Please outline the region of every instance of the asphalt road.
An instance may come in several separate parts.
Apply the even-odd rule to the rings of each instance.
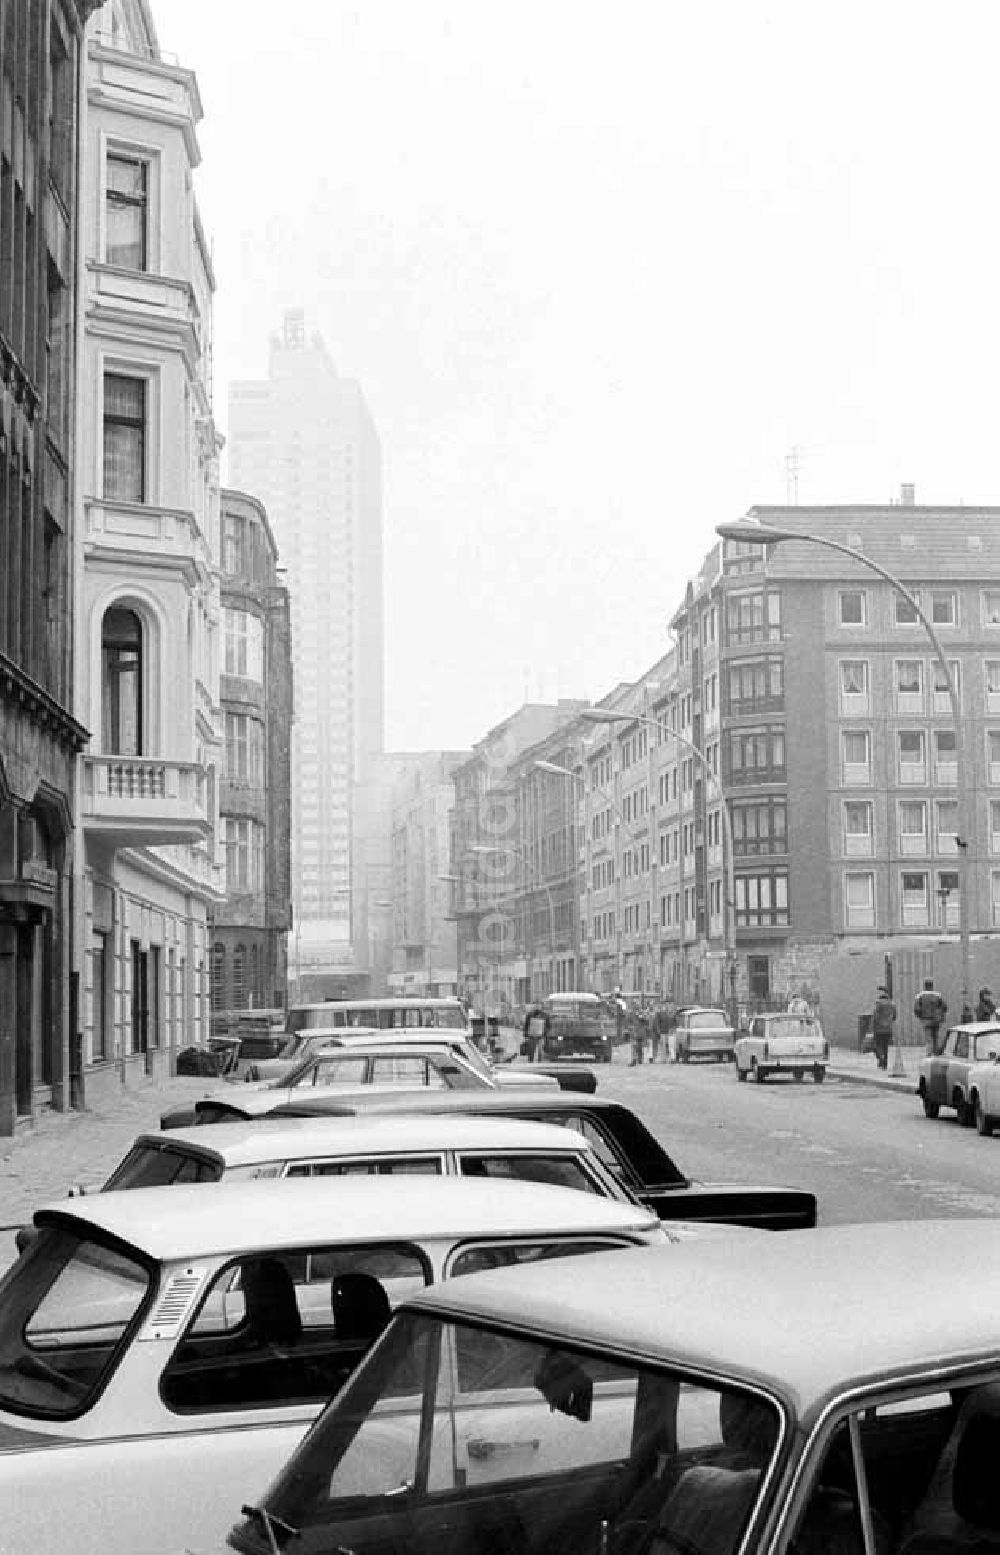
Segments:
[[[1000,1215],[1000,1137],[982,1138],[944,1113],[935,1121],[926,1120],[916,1097],[831,1078],[818,1087],[810,1080],[771,1079],[763,1086],[737,1083],[731,1066],[707,1062],[685,1065],[614,1066],[598,1069],[600,1094],[616,1097],[639,1113],[686,1174],[704,1180],[779,1183],[811,1189],[817,1196],[821,1223]]]

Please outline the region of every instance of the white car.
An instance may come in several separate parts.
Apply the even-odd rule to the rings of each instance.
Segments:
[[[968,1107],[980,1135],[990,1136],[995,1128],[1000,1127],[1000,1053],[991,1053],[988,1057],[975,1062],[969,1070],[967,1079]]]
[[[824,1080],[829,1056],[829,1047],[819,1022],[814,1016],[789,1012],[776,1012],[752,1016],[748,1030],[736,1038],[734,1045],[737,1080],[745,1082],[749,1077],[762,1084],[769,1074],[790,1073],[796,1081],[802,1081],[806,1073],[810,1073],[817,1084]]]
[[[39,1237],[0,1281],[0,1549],[56,1555],[172,1555],[206,1538],[221,1541],[237,1510],[261,1491],[384,1324],[392,1305],[430,1283],[481,1269],[594,1249],[659,1244],[673,1236],[647,1209],[588,1193],[534,1184],[420,1178],[256,1182],[227,1188],[173,1187],[101,1194],[48,1207],[34,1215]],[[420,1356],[414,1353],[413,1385],[419,1386]]]

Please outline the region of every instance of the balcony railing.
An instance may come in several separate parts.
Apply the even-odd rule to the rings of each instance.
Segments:
[[[105,835],[121,846],[151,846],[200,841],[211,836],[210,786],[206,769],[196,764],[149,757],[85,756],[83,762],[81,817],[88,833]]]

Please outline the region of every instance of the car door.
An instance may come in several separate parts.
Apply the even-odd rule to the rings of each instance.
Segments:
[[[952,1104],[956,1088],[965,1096],[970,1059],[970,1038],[967,1032],[957,1031],[953,1033],[954,1041],[950,1044],[951,1050],[947,1055],[944,1080],[944,1093],[941,1099],[947,1106]]]
[[[948,1064],[951,1060],[957,1033],[952,1029],[948,1034],[941,1053],[930,1055],[925,1061],[927,1068],[926,1088],[929,1099],[939,1104],[949,1103],[950,1096],[947,1081]]]

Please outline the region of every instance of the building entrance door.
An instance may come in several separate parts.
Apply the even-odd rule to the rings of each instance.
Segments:
[[[131,1004],[132,1052],[146,1055],[148,1051],[148,953],[142,950],[139,941],[132,940],[132,999]]]

